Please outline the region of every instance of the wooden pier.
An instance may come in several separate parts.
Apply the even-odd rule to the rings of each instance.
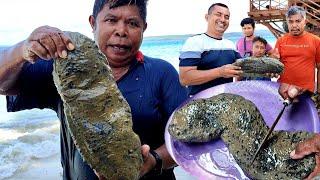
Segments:
[[[247,14],[252,18],[258,23],[265,25],[275,36],[277,38],[281,36],[288,31],[287,26],[285,19],[285,14],[290,6],[297,5],[303,7],[307,12],[307,20],[308,22],[306,26],[306,30],[319,36],[320,36],[320,0],[250,0],[250,10]]]

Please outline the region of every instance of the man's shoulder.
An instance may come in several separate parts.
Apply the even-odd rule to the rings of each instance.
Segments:
[[[160,82],[159,80],[163,78],[174,77],[178,77],[178,73],[174,66],[168,62],[162,59],[145,56],[144,64],[144,68],[147,75],[147,78],[152,79],[156,81]]]
[[[153,67],[151,68],[157,71],[160,70],[162,71],[165,67],[165,69],[170,68],[174,68],[172,64],[171,64],[167,61],[159,58],[155,58],[147,56],[144,56],[144,61],[145,65],[149,65],[147,66]]]
[[[192,52],[202,52],[203,50],[204,44],[206,44],[207,38],[205,34],[196,34],[198,35],[194,35],[186,39],[185,43],[184,44],[181,49],[181,53],[183,52],[187,52],[191,51]]]
[[[306,31],[306,36],[316,41],[320,42],[320,37],[314,34],[307,32]]]
[[[305,31],[305,35],[311,37],[316,38],[320,38],[320,37],[319,37],[316,35],[307,31]]]
[[[224,38],[221,40],[226,46],[227,44],[227,47],[232,47],[232,48],[235,46],[234,42],[228,39]]]
[[[305,31],[303,35],[300,35],[300,37],[304,38],[319,39],[320,41],[320,37],[319,37],[316,35],[309,32]],[[293,36],[288,33],[285,34],[279,38],[278,39],[277,41],[282,41],[284,40],[296,38],[296,37]]]
[[[244,37],[242,37],[238,39],[236,43],[237,44],[243,43],[244,41]]]
[[[195,34],[191,35],[188,39],[196,39],[203,38],[205,34],[203,33],[198,33],[200,34]]]
[[[193,35],[188,38],[187,37],[186,43],[195,43],[203,41],[205,38],[206,40],[206,35],[203,33],[199,34],[197,34]]]
[[[277,43],[280,43],[284,41],[289,38],[290,38],[290,37],[289,33],[287,33],[277,39]]]

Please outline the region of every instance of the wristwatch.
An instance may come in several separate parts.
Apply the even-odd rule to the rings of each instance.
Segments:
[[[156,151],[152,150],[148,151],[150,152],[151,155],[152,153],[152,157],[153,155],[156,161],[156,164],[155,167],[149,172],[155,175],[159,175],[162,174],[162,169],[163,161],[161,157],[160,157]]]

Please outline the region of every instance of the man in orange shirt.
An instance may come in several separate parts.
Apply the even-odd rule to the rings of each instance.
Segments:
[[[296,6],[291,6],[287,12],[286,16],[289,32],[282,37],[277,40],[275,48],[279,51],[279,57],[281,61],[285,66],[284,73],[280,75],[279,81],[281,84],[279,88],[279,92],[281,96],[285,99],[289,98],[294,98],[298,95],[304,93],[302,92],[308,91],[312,93],[315,92],[315,69],[320,67],[320,38],[308,32],[304,31],[304,28],[306,24],[306,11],[302,7]],[[318,81],[316,89],[317,92],[320,92],[320,81]],[[318,70],[317,75],[317,79],[320,79],[320,73]]]
[[[286,15],[289,32],[277,40],[275,48],[279,51],[273,55],[278,56],[285,67],[284,73],[280,75],[279,82],[280,82],[279,93],[285,99],[289,98],[293,99],[305,92],[316,92],[320,93],[320,74],[319,70],[320,66],[320,38],[303,30],[306,24],[306,12],[302,7],[296,6],[291,6]],[[309,175],[308,180],[320,173],[320,134],[316,134],[314,137],[305,141],[300,143],[290,155],[294,159],[299,159],[314,152],[317,164],[313,172]],[[315,69],[318,68],[317,75],[317,85],[315,90]]]

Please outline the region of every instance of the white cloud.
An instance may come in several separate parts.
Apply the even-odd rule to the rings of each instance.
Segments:
[[[78,31],[87,35],[91,37],[91,29],[88,22],[88,18],[91,13],[91,10],[93,5],[93,1],[89,0],[53,0],[1,0],[0,5],[0,15],[1,19],[0,34],[0,45],[11,44],[18,42],[28,37],[29,34],[36,28],[43,25],[48,25],[52,26],[57,27],[63,30],[74,31]]]
[[[48,25],[56,27],[63,30],[74,31],[80,32],[92,38],[91,28],[88,22],[88,18],[92,11],[93,4],[94,0],[19,0],[1,0],[0,5],[0,15],[1,19],[0,34],[0,45],[8,45],[16,43],[26,38],[36,28],[43,25]],[[145,33],[145,36],[185,34],[203,33],[206,29],[206,22],[204,18],[208,8],[213,2],[222,2],[228,5],[231,11],[231,22],[228,31],[240,31],[239,24],[242,18],[246,17],[249,5],[247,0],[222,0],[218,1],[206,0],[149,0],[147,20],[148,22],[148,28]]]
[[[205,15],[210,5],[217,2],[221,2],[229,6],[231,14],[231,20],[230,25],[228,31],[240,31],[240,23],[241,19],[247,17],[247,13],[249,9],[249,4],[247,0],[221,0],[217,1],[207,0],[149,0],[148,15],[148,22],[149,26],[146,32],[146,35],[155,35],[178,34],[188,34],[201,33],[205,31],[207,27],[207,24],[205,20]]]

